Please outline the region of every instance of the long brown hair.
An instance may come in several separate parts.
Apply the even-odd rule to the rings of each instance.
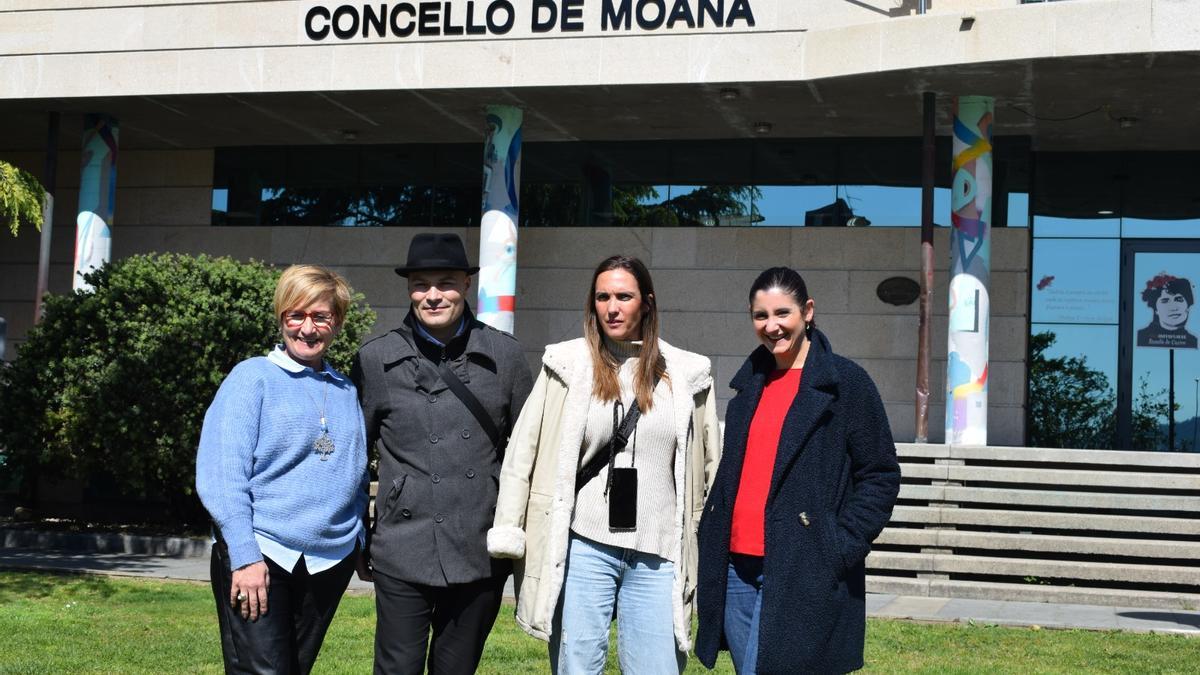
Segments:
[[[657,379],[666,378],[666,364],[659,350],[658,337],[659,331],[656,299],[650,274],[646,267],[637,257],[616,255],[603,260],[594,271],[585,306],[584,333],[593,366],[592,395],[602,401],[618,400],[620,393],[618,374],[619,363],[608,347],[595,307],[596,282],[601,273],[621,269],[632,275],[637,283],[642,305],[642,317],[640,325],[640,336],[643,343],[634,376],[635,395],[639,409],[645,413],[652,408],[653,390]]]

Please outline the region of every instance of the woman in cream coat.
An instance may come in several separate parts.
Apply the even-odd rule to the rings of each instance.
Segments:
[[[669,346],[657,338],[656,303],[648,272],[637,259],[615,256],[601,263],[593,277],[585,321],[589,337],[547,346],[537,380],[511,435],[500,477],[499,495],[493,528],[488,533],[488,550],[494,557],[513,558],[517,596],[516,621],[530,635],[551,642],[551,657],[560,670],[571,667],[557,658],[555,614],[566,580],[569,547],[578,545],[578,535],[572,531],[576,508],[577,470],[603,449],[584,442],[590,408],[596,405],[593,362],[596,346],[611,338],[656,343],[665,373],[654,387],[668,405],[673,427],[674,512],[640,514],[640,518],[672,518],[665,531],[672,532],[668,560],[674,560],[671,599],[671,623],[680,666],[692,643],[690,633],[697,564],[696,529],[719,459],[719,433],[708,358]],[[613,332],[622,325],[624,309],[607,305],[632,294],[637,299],[625,338]],[[636,283],[636,290],[606,292],[606,279]],[[620,645],[623,668],[628,653],[646,652],[648,645]],[[618,642],[639,640],[631,632],[628,638],[619,627]],[[654,521],[661,532],[665,524]],[[602,618],[606,627],[609,615]]]

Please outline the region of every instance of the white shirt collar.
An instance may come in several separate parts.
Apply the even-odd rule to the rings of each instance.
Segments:
[[[291,373],[299,373],[305,370],[315,370],[294,360],[287,352],[282,344],[277,344],[273,350],[267,355],[267,359],[276,365]],[[335,380],[341,381],[344,378],[331,368],[327,362],[323,361],[322,364],[323,368],[322,372],[327,374]]]

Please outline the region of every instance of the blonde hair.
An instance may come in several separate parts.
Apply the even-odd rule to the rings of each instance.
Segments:
[[[343,277],[329,269],[315,265],[292,265],[283,272],[277,283],[274,296],[274,308],[276,320],[280,321],[285,312],[296,309],[302,309],[322,300],[329,300],[332,306],[335,324],[341,325],[351,302],[351,288]]]

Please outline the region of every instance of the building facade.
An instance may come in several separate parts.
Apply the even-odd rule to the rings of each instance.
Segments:
[[[1019,446],[1036,437],[1027,400],[1046,357],[1080,356],[1109,380],[1117,426],[1112,445],[1134,447],[1130,424],[1169,388],[1179,406],[1175,449],[1194,449],[1200,360],[1194,347],[1140,344],[1136,333],[1157,315],[1141,296],[1162,276],[1200,280],[1200,95],[1188,84],[1200,61],[1200,3],[1189,0],[1080,0],[1023,4],[1013,0],[492,0],[425,2],[83,0],[65,8],[49,0],[9,0],[0,6],[0,155],[42,177],[48,154],[57,158],[48,289],[67,293],[80,258],[105,248],[78,246],[82,212],[96,213],[111,236],[110,257],[165,250],[330,265],[343,272],[379,313],[379,333],[398,323],[407,309],[404,288],[391,271],[418,230],[453,230],[480,252],[483,189],[493,175],[490,111],[517,111],[518,153],[511,184],[516,232],[515,330],[533,364],[546,344],[578,335],[591,268],[612,252],[641,256],[654,272],[667,341],[712,356],[720,395],[753,342],[744,293],[761,268],[785,263],[803,271],[835,349],[862,363],[879,385],[898,441],[915,435],[918,305],[885,302],[881,281],[921,276],[922,94],[934,93],[935,258],[929,440],[943,441],[950,324],[951,228],[959,200],[955,102],[966,95],[992,99],[987,175],[971,175],[990,190],[987,356],[987,442]],[[0,314],[8,320],[9,360],[34,319],[39,241],[29,229],[0,246]],[[48,142],[49,114],[59,114],[58,139]],[[1140,449],[1164,449],[1162,440],[1142,440]]]

